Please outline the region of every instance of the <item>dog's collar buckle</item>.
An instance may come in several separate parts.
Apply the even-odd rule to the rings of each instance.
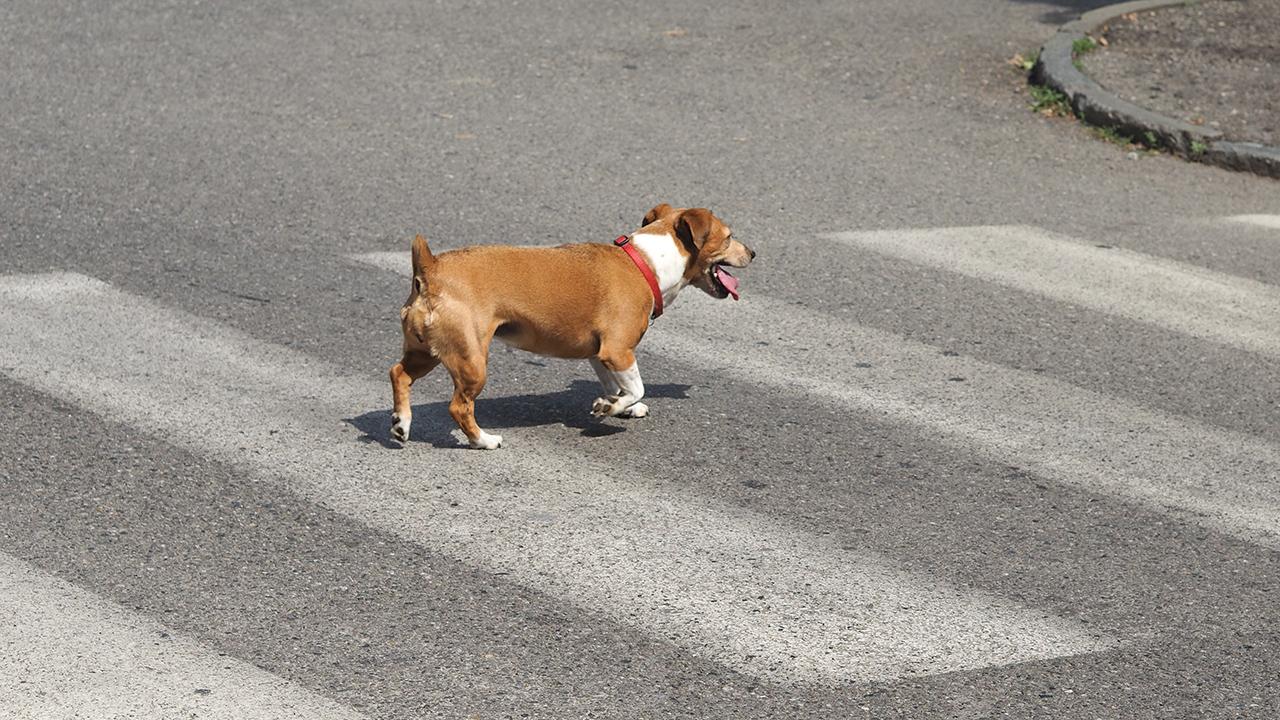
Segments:
[[[663,297],[656,276],[645,260],[631,242],[630,237],[624,235],[619,237],[614,241],[614,245],[624,250],[635,264],[647,282],[652,293],[654,302],[651,317],[651,322],[663,313]]]

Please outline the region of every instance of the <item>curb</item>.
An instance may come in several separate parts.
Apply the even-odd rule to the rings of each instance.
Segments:
[[[1181,6],[1184,2],[1167,0],[1137,0],[1110,5],[1085,13],[1078,19],[1064,25],[1045,43],[1031,72],[1032,81],[1049,87],[1065,95],[1078,117],[1093,125],[1116,129],[1135,137],[1146,137],[1149,133],[1159,140],[1160,145],[1187,159],[1230,169],[1246,171],[1280,180],[1280,148],[1252,143],[1225,141],[1221,132],[1194,125],[1150,111],[1125,100],[1104,89],[1074,66],[1073,45],[1100,27],[1125,14]]]

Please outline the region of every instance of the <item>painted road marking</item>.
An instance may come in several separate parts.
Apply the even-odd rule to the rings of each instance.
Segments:
[[[172,634],[159,624],[36,569],[22,561],[0,554],[0,705],[6,718],[190,718],[238,720],[291,720],[301,718],[356,720],[364,716],[263,670]]]
[[[1242,215],[1230,216],[1223,219],[1226,221],[1252,225],[1272,229],[1280,229],[1280,215],[1254,214]]]
[[[0,370],[22,383],[287,485],[306,497],[470,564],[508,575],[518,582],[607,616],[737,670],[775,681],[881,680],[1021,662],[1106,649],[1115,642],[1073,622],[984,593],[961,590],[923,574],[904,572],[875,554],[845,551],[821,537],[777,525],[749,511],[671,487],[669,483],[526,442],[497,453],[439,450],[415,442],[398,452],[360,441],[359,433],[340,419],[370,411],[388,412],[389,390],[382,381],[346,378],[314,359],[119,291],[83,275],[57,274],[0,278],[0,335],[17,340],[0,345]]]
[[[1176,332],[1280,358],[1280,288],[1271,285],[1125,249],[1084,243],[1030,226],[988,226],[915,230],[832,233],[826,237],[857,247],[1114,315],[1159,326]]]

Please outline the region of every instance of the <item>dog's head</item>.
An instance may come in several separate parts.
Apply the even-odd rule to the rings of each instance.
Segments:
[[[660,232],[672,235],[681,249],[687,256],[685,280],[710,295],[721,299],[732,295],[736,300],[738,281],[724,267],[744,268],[751,262],[756,253],[733,237],[732,230],[709,210],[704,208],[675,208],[663,202],[651,209],[643,218],[643,226],[650,232]]]

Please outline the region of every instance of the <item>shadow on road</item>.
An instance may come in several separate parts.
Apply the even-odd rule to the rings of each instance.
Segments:
[[[589,409],[593,400],[600,394],[600,385],[584,380],[574,380],[569,387],[559,392],[487,398],[483,395],[476,401],[476,417],[481,426],[489,431],[558,424],[577,429],[586,437],[601,437],[625,431],[626,420],[597,420],[590,415]],[[440,401],[414,405],[410,441],[426,442],[436,447],[449,448],[465,447],[453,433],[457,428],[448,411],[448,399]],[[363,433],[361,440],[392,449],[399,449],[402,445],[390,437],[390,409],[378,409],[344,420]],[[645,398],[663,398],[686,399],[690,384],[657,384],[645,386]]]
[[[1012,0],[1012,2],[1020,4],[1032,4],[1060,8],[1048,11],[1041,15],[1040,20],[1046,23],[1057,25],[1065,23],[1075,19],[1082,13],[1111,4],[1115,4],[1119,0]]]

